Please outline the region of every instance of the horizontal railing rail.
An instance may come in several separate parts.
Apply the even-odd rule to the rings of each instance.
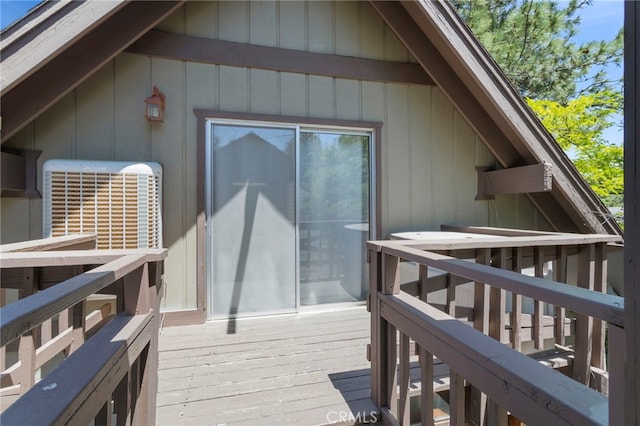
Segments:
[[[508,412],[528,424],[617,424],[621,415],[624,338],[624,300],[620,297],[606,294],[606,244],[618,239],[612,236],[514,232],[498,230],[496,235],[441,241],[392,240],[367,242],[370,253],[370,306],[372,326],[370,357],[372,368],[372,396],[386,419],[392,423],[409,424],[413,415],[409,408],[411,356],[410,341],[415,342],[419,360],[421,383],[421,423],[433,425],[433,355],[450,368],[448,396],[452,424],[506,424]],[[554,341],[564,350],[566,341],[572,346],[573,378],[564,375],[519,352],[522,347],[523,297],[532,299],[533,312],[530,321],[535,350],[541,351],[547,343],[542,328],[552,320]],[[456,306],[456,288],[467,282],[472,284],[472,308]],[[566,285],[568,253],[575,253],[576,284]],[[445,289],[445,305],[429,305],[431,292]],[[543,265],[552,261],[557,282],[543,277]],[[417,266],[418,279],[407,281],[406,261]],[[599,373],[598,384],[604,394],[589,388],[590,378],[595,372]],[[534,276],[522,275],[525,249]],[[470,311],[470,326],[456,319],[458,313]],[[575,320],[575,336],[568,340],[566,325]],[[545,303],[552,304],[555,315],[548,319],[543,308]],[[505,311],[505,291],[512,294],[510,313]],[[608,373],[605,360],[605,332],[608,337]],[[429,271],[437,271],[437,283]],[[458,254],[466,257],[459,259],[447,254]],[[402,291],[408,289],[420,299]],[[442,306],[444,313],[433,306]],[[508,340],[502,339],[506,331]]]
[[[624,299],[618,296],[595,292],[587,289],[532,276],[528,276],[512,271],[467,261],[448,256],[408,247],[380,246],[381,252],[398,258],[438,269],[464,279],[488,284],[494,287],[513,292],[542,301],[562,306],[575,312],[595,318],[601,319],[613,324],[624,326]]]
[[[394,295],[380,295],[381,316],[401,333],[448,365],[451,370],[485,394],[491,399],[529,424],[578,425],[607,424],[608,418],[607,398],[593,390],[540,364],[531,358],[515,351],[450,316],[407,294],[402,293]],[[450,424],[464,424],[464,415],[460,418]]]
[[[17,395],[8,400],[3,399],[3,411],[0,415],[0,424],[86,424],[95,419],[95,424],[110,424],[114,415],[118,424],[132,423],[145,424],[154,422],[158,359],[157,342],[160,320],[159,309],[162,281],[162,263],[167,254],[165,249],[107,251],[81,250],[31,252],[3,251],[0,262],[3,278],[9,278],[9,288],[17,288],[22,297],[0,308],[0,345],[3,349],[2,398]],[[7,369],[4,349],[17,344],[18,359]],[[51,361],[57,364],[48,375],[42,368]],[[76,240],[65,248],[83,247],[86,242]],[[52,247],[44,240],[36,244],[23,244],[32,247]],[[98,307],[91,312],[86,312],[90,303]]]
[[[88,235],[72,235],[33,240],[21,242],[0,245],[0,253],[19,252],[50,251],[56,250],[87,249],[96,249],[96,235],[90,234]]]

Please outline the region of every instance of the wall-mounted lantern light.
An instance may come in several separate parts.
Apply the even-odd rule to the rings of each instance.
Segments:
[[[152,95],[145,100],[145,118],[149,121],[164,122],[165,99],[165,95],[161,93],[155,85],[153,87]]]

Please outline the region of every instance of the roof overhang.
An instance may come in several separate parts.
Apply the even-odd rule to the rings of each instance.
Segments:
[[[0,49],[2,73],[0,92],[2,99],[2,126],[0,130],[0,142],[3,143],[120,53],[127,47],[183,4],[185,0],[163,1],[115,1],[88,1],[84,2],[70,1],[55,3],[43,12],[27,18],[17,29],[4,34]]]

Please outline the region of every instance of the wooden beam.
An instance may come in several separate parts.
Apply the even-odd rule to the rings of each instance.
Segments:
[[[625,52],[624,69],[624,98],[625,102],[624,113],[624,143],[625,191],[624,196],[625,218],[624,276],[625,316],[626,358],[624,372],[625,381],[624,398],[624,425],[628,426],[640,424],[640,368],[640,316],[640,142],[640,108],[638,104],[640,81],[640,2],[625,2],[624,43]]]
[[[478,190],[475,200],[482,200],[493,199],[495,194],[525,194],[537,192],[548,192],[552,190],[552,168],[550,164],[545,163],[530,165],[506,169],[494,170],[484,167],[477,167],[477,180]]]
[[[93,30],[79,39],[23,81],[2,95],[2,126],[0,130],[0,143],[4,143],[21,129],[41,114],[56,102],[88,78],[96,71],[111,60],[139,37],[183,4],[185,0],[175,1],[151,1],[145,2],[133,1],[124,6]]]
[[[26,189],[25,178],[25,160],[23,156],[2,151],[0,154],[0,160],[1,174],[0,179],[1,189],[4,193],[5,190],[14,191],[23,191]]]
[[[204,38],[152,30],[126,49],[127,52],[175,60],[280,71],[360,80],[433,85],[433,81],[420,65],[412,63],[394,62],[319,53]]]
[[[42,151],[32,151],[23,150],[14,152],[2,151],[0,154],[1,163],[0,170],[1,197],[25,198],[41,198],[41,194],[37,189],[37,159],[40,155]]]

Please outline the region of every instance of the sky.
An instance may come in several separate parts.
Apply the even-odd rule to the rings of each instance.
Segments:
[[[623,25],[624,7],[624,2],[621,0],[594,0],[592,5],[582,9],[581,14],[581,23],[580,30],[574,40],[579,43],[594,40],[608,40],[612,39]],[[39,3],[39,1],[27,0],[0,0],[0,25],[3,30],[16,20],[25,15],[27,11]],[[614,126],[606,131],[604,135],[606,139],[613,143],[622,143],[622,130]],[[622,73],[622,67],[617,68],[611,68],[609,71],[612,76],[620,76]]]
[[[0,0],[0,20],[1,28],[4,29],[16,20],[25,15],[27,11],[39,3],[41,1],[25,0]]]

